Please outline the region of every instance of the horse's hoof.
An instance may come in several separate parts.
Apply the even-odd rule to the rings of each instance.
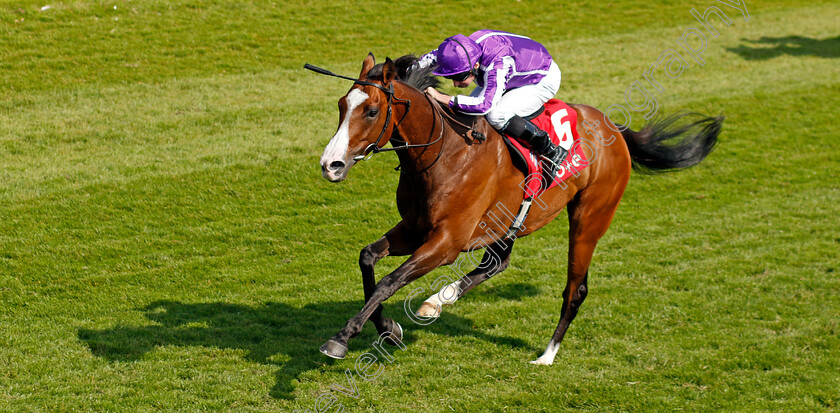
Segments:
[[[330,338],[325,344],[320,347],[320,352],[329,357],[336,359],[344,359],[346,354],[348,350],[348,347]]]
[[[424,302],[421,306],[417,311],[416,314],[418,317],[431,318],[436,318],[440,316],[440,307],[427,302]]]
[[[391,333],[385,338],[385,342],[393,346],[397,346],[398,342],[402,344],[403,334],[403,330],[401,326],[397,321],[391,320],[391,327],[389,331]],[[393,339],[390,337],[394,337]]]
[[[537,365],[542,365],[549,366],[553,364],[553,359],[552,361],[548,361],[541,358],[539,358],[537,359],[529,362],[532,364]]]

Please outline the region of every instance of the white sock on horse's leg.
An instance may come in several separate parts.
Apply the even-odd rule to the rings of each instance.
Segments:
[[[456,302],[462,290],[461,289],[458,281],[457,281],[444,287],[438,292],[429,297],[421,306],[416,315],[423,317],[439,317],[442,304],[452,304]]]
[[[544,353],[537,359],[531,362],[532,364],[541,365],[552,365],[552,364],[559,349],[559,343],[555,343],[553,338],[549,343]]]

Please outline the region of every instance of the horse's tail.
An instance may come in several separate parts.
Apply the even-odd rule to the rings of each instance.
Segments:
[[[654,173],[679,170],[693,166],[702,161],[714,148],[724,120],[724,116],[708,117],[691,113],[679,113],[663,118],[656,117],[650,121],[638,132],[626,127],[622,132],[631,156],[633,169],[643,173]],[[701,116],[700,120],[681,126],[675,125],[678,121],[687,116]]]

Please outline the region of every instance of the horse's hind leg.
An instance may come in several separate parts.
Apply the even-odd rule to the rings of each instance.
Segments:
[[[443,304],[452,304],[471,289],[495,275],[503,271],[508,267],[514,240],[506,240],[499,243],[494,243],[488,247],[478,267],[455,282],[444,287],[437,293],[426,299],[415,314],[420,317],[439,317]],[[458,259],[465,259],[466,255],[462,254]]]
[[[542,365],[551,365],[567,330],[574,319],[588,292],[588,271],[592,256],[597,243],[607,230],[623,193],[623,186],[619,188],[599,188],[593,185],[582,192],[567,206],[570,222],[569,236],[570,242],[568,257],[567,283],[563,293],[563,301],[560,320],[556,329],[544,353],[536,360],[530,363]]]

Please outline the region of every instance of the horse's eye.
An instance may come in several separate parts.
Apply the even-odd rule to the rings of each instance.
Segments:
[[[370,118],[374,118],[375,117],[379,114],[379,110],[375,108],[372,108],[367,111],[366,116]]]

